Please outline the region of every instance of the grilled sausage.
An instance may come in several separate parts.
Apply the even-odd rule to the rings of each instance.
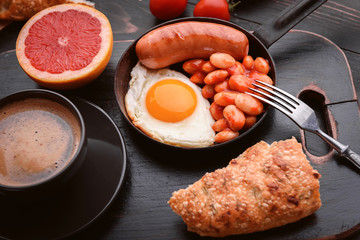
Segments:
[[[172,64],[195,58],[208,59],[212,53],[219,52],[228,53],[238,61],[248,54],[249,44],[246,35],[237,29],[227,26],[215,23],[203,22],[189,21],[187,22],[182,22],[166,25],[151,31],[138,40],[136,46],[136,53],[140,62],[148,68],[155,69],[166,67]]]

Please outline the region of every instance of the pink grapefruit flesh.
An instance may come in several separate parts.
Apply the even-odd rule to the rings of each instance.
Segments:
[[[56,89],[67,89],[76,88],[87,84],[99,76],[103,71],[110,60],[113,42],[111,26],[107,18],[101,13],[95,9],[87,6],[75,4],[64,4],[45,9],[34,16],[25,24],[18,37],[16,51],[19,62],[21,66],[30,77],[39,84],[46,87]]]

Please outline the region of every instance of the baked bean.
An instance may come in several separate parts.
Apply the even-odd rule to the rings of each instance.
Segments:
[[[209,98],[207,99],[214,97],[214,96],[216,93],[216,92],[213,85],[204,85],[204,88],[203,86],[201,93],[202,91],[202,96],[205,98]]]
[[[235,65],[232,66],[226,69],[228,71],[230,76],[233,75],[244,75],[245,71],[245,67],[240,62],[236,61]]]
[[[252,83],[254,82],[253,80],[243,75],[234,75],[230,77],[229,82],[229,87],[233,90],[237,91],[241,93],[247,92],[251,92],[253,91],[249,90],[249,87],[253,87]]]
[[[201,59],[192,59],[194,60],[190,60],[183,63],[183,67],[182,65],[184,71],[190,74],[194,74],[197,71],[201,71],[202,67],[205,62],[205,60]]]
[[[252,69],[254,65],[254,61],[252,57],[249,55],[248,55],[244,57],[243,60],[242,64],[243,64],[246,69],[250,70]]]
[[[267,83],[271,85],[273,85],[273,81],[272,81],[271,77],[270,77],[267,75],[257,72],[252,71],[249,75],[250,78]]]
[[[250,75],[251,78],[254,79],[259,80],[257,81],[263,82],[268,84],[273,85],[273,81],[272,80],[268,75],[262,74],[258,72],[252,72]],[[259,88],[255,88],[258,90],[266,93],[266,91]],[[260,93],[252,92],[257,95],[262,96]],[[268,90],[272,90],[271,88],[264,86],[263,87],[270,89]]]
[[[201,70],[206,73],[209,73],[218,69],[209,62],[211,61],[204,61],[206,62],[202,65]]]
[[[249,78],[255,79],[262,82],[272,85],[274,84],[273,80],[268,75],[257,72],[252,72],[249,74]]]
[[[270,65],[269,65],[268,61],[261,57],[257,57],[254,62],[254,69],[259,72],[264,74],[268,74],[268,73],[270,69]]]
[[[226,90],[230,90],[229,83],[228,85],[228,80],[226,80],[222,82],[215,85],[215,87],[214,87],[216,92],[221,92]]]
[[[204,72],[200,71],[196,71],[190,78],[190,81],[196,84],[204,84],[204,79],[206,75]]]
[[[226,69],[234,65],[235,65],[235,60],[230,54],[224,53],[215,53],[210,56],[210,63],[214,66],[218,68],[225,69]]]
[[[245,123],[245,116],[243,112],[238,108],[234,105],[229,105],[225,107],[223,111],[224,118],[226,119],[229,126],[233,131],[238,131],[242,129]]]
[[[213,120],[218,120],[223,118],[224,117],[223,115],[223,111],[224,107],[221,106],[214,102],[212,102],[210,106],[210,112],[212,116],[215,119]]]
[[[225,91],[217,93],[214,96],[214,102],[221,106],[226,107],[224,106],[233,105],[235,104],[235,100],[238,93],[239,92],[231,91]]]
[[[213,124],[212,128],[215,132],[219,132],[227,128],[229,128],[229,126],[225,118],[222,118],[218,120]]]
[[[256,122],[257,121],[257,117],[256,116],[248,115],[245,114],[245,120],[244,129],[248,129],[252,127]]]
[[[204,79],[204,82],[207,84],[216,84],[221,82],[225,80],[228,76],[229,75],[227,71],[225,70],[215,70],[215,71],[208,73]]]
[[[238,108],[242,111],[247,114],[256,116],[263,112],[263,106],[262,102],[250,95],[243,93],[239,93],[236,98],[235,100],[235,104],[237,108]]]
[[[234,131],[227,129],[226,129],[222,131],[217,133],[215,136],[215,142],[218,143],[222,143],[230,140],[235,138],[239,136],[239,132],[238,131]]]

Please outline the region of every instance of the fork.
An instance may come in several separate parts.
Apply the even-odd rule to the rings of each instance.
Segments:
[[[274,107],[283,113],[291,119],[302,129],[316,134],[322,138],[326,142],[334,148],[339,154],[339,155],[344,157],[351,161],[354,165],[360,169],[360,155],[351,150],[349,146],[343,144],[331,137],[320,129],[315,113],[307,104],[283,90],[269,84],[256,80],[255,79],[256,83],[251,84],[259,89],[249,87],[249,89],[263,96],[247,92],[246,93]]]

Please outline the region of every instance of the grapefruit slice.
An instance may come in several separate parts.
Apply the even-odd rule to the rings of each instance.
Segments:
[[[113,36],[111,26],[106,16],[94,8],[79,4],[63,4],[48,8],[38,13],[28,20],[19,33],[16,45],[16,54],[20,65],[29,77],[42,86],[53,89],[73,89],[86,85],[95,79],[102,73],[109,61],[111,56],[113,44]]]

